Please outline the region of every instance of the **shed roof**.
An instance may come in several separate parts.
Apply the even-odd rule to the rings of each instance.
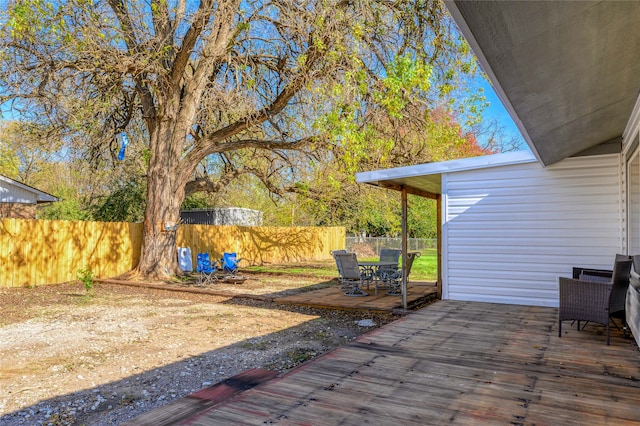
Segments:
[[[447,173],[509,165],[536,162],[535,156],[530,151],[520,151],[516,152],[505,153],[439,162],[357,173],[355,181],[385,188],[395,189],[406,188],[408,193],[428,197],[434,194],[441,194],[441,175]]]
[[[15,180],[5,176],[0,175],[0,184],[6,184],[6,186],[13,186],[27,192],[34,194],[36,199],[37,203],[55,202],[60,200],[57,197]]]

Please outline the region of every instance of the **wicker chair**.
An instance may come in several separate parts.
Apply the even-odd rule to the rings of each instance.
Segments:
[[[579,267],[573,267],[573,279],[580,279],[580,275],[581,276],[589,275],[589,277],[605,277],[610,280],[612,276],[613,272],[611,269],[598,269]],[[615,261],[625,260],[639,258],[640,261],[640,256],[631,256],[620,254],[615,254]],[[635,263],[638,261],[634,260],[634,264],[640,266],[640,263]],[[635,270],[638,271],[637,267]]]
[[[610,318],[624,312],[625,297],[629,283],[632,261],[628,256],[626,260],[615,260],[611,278],[583,273],[578,279],[559,277],[559,338],[562,334],[562,321],[568,320],[577,321],[579,331],[581,321],[601,323],[606,326],[606,344],[610,345]]]

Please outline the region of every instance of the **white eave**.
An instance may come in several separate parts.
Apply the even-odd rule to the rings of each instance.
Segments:
[[[487,1],[445,0],[446,6],[477,57],[482,68],[491,82],[496,93],[542,165],[547,166],[571,156],[601,154],[604,149],[609,153],[619,153],[624,129],[632,113],[640,88],[640,33],[637,28],[640,17],[640,1],[539,1],[499,0]]]
[[[519,151],[510,153],[504,153],[439,162],[357,173],[356,178],[357,182],[386,188],[399,190],[405,187],[409,193],[426,196],[433,195],[441,193],[441,174],[501,166],[526,163],[537,162],[536,158],[530,151]]]

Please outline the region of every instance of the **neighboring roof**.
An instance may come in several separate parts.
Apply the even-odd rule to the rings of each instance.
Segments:
[[[35,194],[36,196],[37,203],[56,202],[60,200],[57,197],[17,181],[2,175],[0,175],[0,182],[4,182],[10,185],[12,185],[25,191]]]
[[[447,173],[509,165],[536,162],[534,155],[528,151],[517,151],[519,152],[504,153],[440,162],[422,164],[375,171],[356,173],[356,182],[365,183],[380,187],[400,190],[404,185],[408,193],[425,196],[436,194],[441,194],[441,175]]]
[[[483,69],[532,150],[543,165],[548,165],[609,141],[619,141],[630,117],[640,90],[640,34],[637,27],[640,20],[640,1],[480,1],[445,0],[447,7],[477,56]],[[610,150],[620,143],[607,145]]]

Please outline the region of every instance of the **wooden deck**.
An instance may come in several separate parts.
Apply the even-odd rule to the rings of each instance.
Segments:
[[[303,305],[320,308],[326,308],[348,310],[391,311],[402,308],[402,296],[391,296],[386,294],[387,289],[379,289],[376,295],[372,284],[369,290],[363,289],[368,292],[369,296],[360,297],[346,296],[344,290],[340,290],[338,286],[334,286],[317,290],[281,297],[274,299],[275,303],[286,304]],[[407,301],[407,307],[411,309],[433,300],[437,297],[437,288],[433,282],[412,282],[408,284]]]
[[[365,335],[348,345],[337,349],[286,374],[257,384],[222,401],[216,399],[189,414],[188,419],[176,415],[174,422],[152,421],[189,402],[186,398],[133,420],[128,425],[166,424],[217,425],[221,424],[346,425],[430,424],[499,425],[618,425],[640,423],[640,352],[631,339],[624,338],[621,332],[614,331],[610,346],[606,346],[602,326],[589,324],[583,332],[567,326],[562,339],[557,336],[557,309],[472,302],[440,301]]]

